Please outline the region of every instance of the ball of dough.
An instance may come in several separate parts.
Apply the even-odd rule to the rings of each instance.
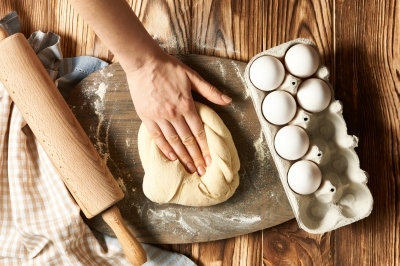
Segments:
[[[155,144],[143,122],[139,130],[138,139],[139,154],[145,173],[143,183],[143,190],[146,197],[153,201],[161,204],[168,203],[172,203],[189,206],[208,206],[217,204],[225,201],[231,197],[234,193],[239,184],[239,177],[238,172],[240,168],[240,161],[231,134],[217,113],[207,106],[196,102],[196,108],[204,124],[207,139],[212,160],[211,165],[206,168],[206,172],[203,176],[199,176],[196,172],[192,174],[187,172],[179,160],[171,161],[165,157]]]

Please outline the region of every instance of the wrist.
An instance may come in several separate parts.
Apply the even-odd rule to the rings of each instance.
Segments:
[[[159,47],[157,43],[154,44],[157,46],[152,47],[148,47],[149,49],[145,53],[137,51],[132,51],[120,55],[116,55],[116,56],[122,67],[126,73],[134,73],[146,69],[150,69],[155,67],[159,63],[157,62],[163,61],[167,54]]]

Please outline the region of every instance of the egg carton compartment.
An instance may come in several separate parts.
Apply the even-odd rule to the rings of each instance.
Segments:
[[[298,44],[306,44],[318,51],[316,45],[308,39],[296,39],[259,53],[253,57],[247,65],[245,72],[245,82],[253,103],[270,151],[276,165],[284,188],[300,228],[311,233],[323,233],[357,221],[366,217],[372,212],[373,198],[366,184],[368,180],[368,174],[360,168],[360,162],[354,149],[358,143],[358,138],[347,134],[347,129],[345,121],[342,115],[343,107],[342,103],[334,98],[334,92],[332,86],[329,82],[329,70],[319,62],[316,72],[309,77],[300,77],[290,74],[285,63],[285,55],[290,48]],[[329,86],[331,96],[326,108],[321,111],[315,112],[307,111],[300,107],[299,101],[296,100],[295,114],[290,121],[280,125],[270,123],[263,114],[263,102],[266,96],[275,91],[286,91],[295,99],[299,88],[304,81],[314,78],[322,80]],[[304,129],[307,134],[309,141],[306,153],[298,159],[290,160],[282,158],[275,149],[275,136],[280,129],[288,126],[296,126]],[[276,89],[269,91],[261,90],[254,85],[250,77],[250,68],[257,59],[265,56],[271,56],[279,60],[284,67],[284,76]],[[309,161],[317,165],[321,173],[320,183],[317,184],[317,189],[310,194],[304,195],[294,192],[288,183],[288,173],[293,164],[299,161]]]

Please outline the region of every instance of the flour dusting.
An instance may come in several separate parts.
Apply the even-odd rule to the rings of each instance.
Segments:
[[[241,118],[240,122],[239,120],[238,122],[241,127],[245,126],[244,125],[245,117],[245,112],[233,102],[231,102],[230,106],[234,112],[239,114]]]
[[[261,217],[259,216],[235,216],[237,217],[232,217],[228,219],[226,220],[228,220],[241,223],[246,223],[246,224],[250,223],[254,223],[258,221],[261,221]]]
[[[234,69],[237,75],[241,80],[243,83],[244,84],[246,83],[244,78],[237,63],[236,62],[232,60],[231,62],[234,67]]]
[[[126,138],[126,142],[125,140],[126,144],[126,147],[129,148],[131,146],[132,142],[132,140],[130,138]]]
[[[117,181],[117,183],[119,186],[123,191],[124,192],[126,192],[127,191],[126,186],[123,179],[121,178],[119,178],[115,181]]]
[[[232,59],[231,63],[233,66],[236,74],[241,80],[245,87],[245,90],[243,92],[243,99],[246,99],[250,97],[250,93],[248,89],[247,88],[245,80],[243,75],[237,63],[233,60]]]
[[[157,41],[160,47],[165,50],[170,49],[178,49],[179,47],[178,39],[175,37],[160,36],[156,34],[151,37],[156,41]]]
[[[108,87],[108,85],[106,85],[106,84],[102,82],[99,86],[97,92],[96,90],[95,94],[98,95],[102,102],[104,99],[104,97]]]
[[[163,224],[167,221],[169,220],[174,221],[179,225],[179,228],[176,228],[173,233],[177,235],[183,234],[181,230],[187,231],[185,232],[192,234],[197,231],[190,224],[182,215],[181,212],[176,210],[176,209],[168,207],[169,208],[161,209],[148,209],[147,211],[147,215],[152,218],[149,219],[154,220],[158,220]]]
[[[148,209],[148,211],[147,215],[150,216],[150,215],[154,217],[152,218],[158,219],[171,218],[176,219],[177,217],[176,210],[175,210],[171,208],[165,208],[167,209],[158,210]]]
[[[229,53],[241,54],[240,53],[240,51],[234,49],[234,45],[232,44],[227,47],[224,48],[212,46],[212,45],[203,44],[195,43],[196,44],[196,48],[200,49],[218,51],[225,51]]]
[[[224,67],[220,59],[216,59],[218,60],[216,61],[219,67],[220,73],[222,74],[223,82],[224,83],[226,83],[226,72]]]
[[[247,86],[246,85],[244,92],[243,93],[244,99],[246,99],[250,97],[250,93],[248,89],[247,90]]]
[[[105,145],[100,139],[100,134],[101,130],[104,120],[104,116],[103,112],[105,108],[103,102],[98,99],[94,102],[95,113],[98,117],[99,120],[96,129],[96,136],[95,134],[97,149],[98,147],[98,152],[104,156],[105,150],[106,147],[104,147]]]
[[[263,131],[260,131],[260,135],[259,137],[253,144],[256,150],[257,154],[257,160],[261,162],[265,161],[266,154],[265,149],[266,151],[266,148],[264,144],[265,142],[264,138]]]
[[[188,232],[188,233],[192,233],[194,230],[182,217],[181,215],[178,221],[179,225],[180,223],[181,228]]]
[[[84,95],[89,101],[93,101],[91,105],[93,106],[94,112],[98,118],[98,122],[96,127],[90,129],[93,131],[95,140],[96,140],[95,147],[96,145],[97,150],[102,157],[105,162],[107,162],[109,158],[108,137],[111,123],[109,121],[106,125],[105,129],[105,143],[100,139],[104,138],[101,133],[105,122],[105,117],[104,113],[105,109],[104,98],[107,91],[108,85],[102,82],[99,84],[94,84],[98,87],[91,87],[84,91]],[[91,100],[94,95],[99,96],[95,100]]]

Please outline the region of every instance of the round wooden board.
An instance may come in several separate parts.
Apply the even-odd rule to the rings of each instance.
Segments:
[[[138,155],[137,144],[137,134],[141,122],[135,111],[128,88],[125,74],[118,63],[110,65],[103,69],[92,74],[77,85],[66,99],[74,113],[98,151],[107,163],[110,170],[124,192],[125,198],[117,204],[127,224],[141,243],[191,243],[223,239],[264,229],[284,222],[294,217],[293,213],[285,194],[276,168],[266,144],[252,102],[245,85],[243,76],[246,63],[214,57],[195,55],[176,55],[176,57],[195,70],[206,80],[233,98],[233,104],[224,107],[213,104],[198,95],[194,95],[195,100],[206,104],[214,109],[221,117],[231,132],[241,160],[240,184],[236,192],[228,201],[214,206],[197,208],[170,204],[161,205],[152,202],[145,197],[142,190],[142,183],[144,172]],[[106,234],[113,235],[112,231],[99,216],[86,221],[93,228]]]

